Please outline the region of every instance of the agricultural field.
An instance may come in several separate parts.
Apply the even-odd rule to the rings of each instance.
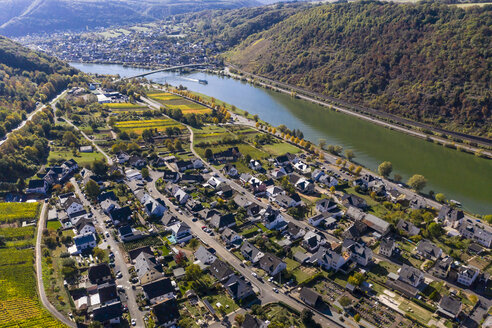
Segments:
[[[105,106],[109,107],[110,110],[114,112],[139,111],[143,111],[148,109],[148,107],[144,105],[135,104],[129,103],[107,103],[109,104],[105,104]]]
[[[39,203],[35,202],[33,203],[0,203],[0,223],[12,223],[17,221],[26,220],[32,220],[36,218],[38,214],[39,207]]]
[[[148,120],[142,120],[124,121],[120,121],[115,124],[115,127],[122,131],[133,132],[140,134],[146,129],[157,129],[157,131],[161,132],[165,131],[167,127],[177,127],[181,129],[185,129],[183,125],[171,119],[152,119]]]
[[[8,246],[10,241],[21,240],[30,241],[34,242],[34,235],[35,231],[34,227],[16,228],[9,227],[0,229],[0,233],[6,242],[0,249],[0,328],[13,327],[23,328],[26,327],[63,327],[65,326],[51,316],[47,310],[43,308],[38,298],[37,293],[35,274],[33,266],[34,256],[34,251],[32,248],[18,249],[13,246]],[[0,203],[0,207],[7,213],[10,213],[8,217],[24,217],[28,216],[32,219],[36,218],[38,211],[38,203]],[[12,204],[16,204],[29,205],[24,207],[16,206],[12,206]]]
[[[170,109],[180,109],[183,114],[206,114],[211,113],[211,109],[199,104],[176,95],[170,93],[162,92],[157,92],[153,93],[149,93],[148,96],[152,99],[157,101],[166,107]]]

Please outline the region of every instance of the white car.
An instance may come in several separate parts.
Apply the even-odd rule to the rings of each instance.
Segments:
[[[131,319],[131,324],[132,326],[136,326],[136,320],[135,319]]]
[[[273,290],[273,292],[277,293],[280,291],[276,288],[271,289]]]

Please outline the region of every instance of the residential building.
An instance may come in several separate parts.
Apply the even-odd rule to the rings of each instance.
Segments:
[[[448,276],[450,270],[453,263],[453,259],[450,257],[445,257],[445,258],[437,260],[433,267],[428,272],[432,274],[432,275],[441,279],[446,279]]]
[[[391,257],[396,247],[395,241],[392,239],[388,237],[389,238],[383,238],[380,243],[379,255],[382,255],[387,257]]]
[[[244,317],[244,320],[241,326],[241,328],[267,328],[268,326],[268,324],[255,317],[248,313],[246,313]]]
[[[240,249],[240,251],[245,260],[249,261],[254,264],[258,262],[264,255],[261,251],[248,241],[244,241]]]
[[[225,228],[221,235],[222,240],[227,244],[225,245],[236,246],[240,246],[242,241],[242,237],[233,230],[229,228]]]
[[[434,244],[428,240],[425,239],[420,241],[416,249],[416,254],[422,258],[424,259],[428,259],[434,261],[438,260],[441,256],[442,254],[442,250]]]
[[[110,281],[113,279],[110,267],[107,263],[103,263],[89,267],[88,272],[88,278],[90,282],[90,283],[95,284],[97,285],[106,283]]]
[[[350,254],[351,260],[362,266],[367,266],[371,262],[373,255],[372,250],[364,244],[350,239],[344,239],[342,246],[342,252],[347,252]]]
[[[26,191],[26,193],[31,194],[45,194],[49,191],[49,186],[48,182],[42,179],[31,179],[29,182],[28,187]]]
[[[351,194],[345,194],[342,198],[342,204],[347,207],[348,207],[352,206],[361,209],[365,209],[367,206],[367,202],[362,198],[358,196]]]
[[[480,272],[477,268],[470,266],[468,267],[462,266],[458,268],[458,271],[457,282],[463,285],[468,287],[472,285],[474,283]]]
[[[200,246],[194,254],[194,256],[196,260],[201,262],[203,265],[207,266],[211,264],[216,260],[217,260],[217,257],[204,247]]]
[[[179,308],[178,304],[175,298],[169,298],[158,303],[152,306],[151,310],[154,320],[158,327],[172,327],[176,326],[180,317]]]
[[[286,263],[284,262],[274,255],[270,253],[267,253],[259,259],[259,267],[269,274],[270,276],[274,276],[286,269]]]
[[[172,234],[177,244],[189,242],[188,241],[193,237],[191,233],[191,229],[186,223],[182,222],[178,222],[178,223],[172,226],[171,229]]]
[[[475,241],[484,247],[491,248],[492,244],[492,228],[489,226],[482,223],[474,222],[469,219],[464,219],[458,229],[461,234],[464,238],[470,239]]]
[[[306,231],[294,223],[293,222],[289,222],[287,225],[286,233],[287,233],[289,239],[292,240],[296,240],[303,237],[306,233]]]
[[[147,300],[149,300],[150,304],[156,304],[164,300],[176,297],[175,296],[175,288],[173,287],[171,279],[167,278],[163,278],[141,285],[142,289],[145,296]]]
[[[420,229],[410,222],[400,219],[397,224],[396,227],[397,230],[405,235],[410,237],[413,236],[417,235],[420,233]]]
[[[326,247],[320,247],[316,253],[312,255],[308,261],[313,264],[317,264],[318,265],[326,270],[332,270],[337,271],[341,269],[350,259],[350,254],[346,253],[340,253],[330,248]]]
[[[227,164],[222,168],[222,172],[226,175],[230,177],[234,178],[238,176],[238,171],[235,165],[233,164]]]
[[[308,231],[304,236],[303,240],[302,245],[306,250],[313,253],[314,252],[318,250],[320,246],[324,245],[326,241],[325,240],[321,235],[317,233],[312,231]]]
[[[209,268],[210,272],[215,278],[221,282],[223,282],[227,280],[233,275],[234,275],[234,271],[229,267],[229,265],[222,261],[217,259],[211,264]]]
[[[210,221],[210,225],[214,228],[221,230],[226,229],[224,228],[229,228],[236,225],[235,217],[232,213],[228,213],[228,214],[221,215],[217,214],[212,217]]]
[[[447,295],[443,295],[439,303],[437,311],[444,316],[452,319],[456,319],[461,312],[462,309],[462,305],[461,301],[453,297]]]
[[[314,308],[318,307],[322,302],[322,298],[320,294],[311,289],[306,287],[302,287],[299,298],[305,303],[310,306]]]
[[[145,284],[154,280],[158,279],[162,277],[162,270],[161,265],[157,263],[156,258],[152,255],[142,252],[136,257],[135,262],[135,271],[139,279],[141,284]]]
[[[267,207],[269,208],[263,209],[260,211],[260,215],[262,219],[262,221],[266,228],[270,230],[282,228],[286,223],[286,222],[280,211],[274,209],[270,206]]]
[[[415,288],[419,286],[419,284],[423,281],[424,277],[423,273],[418,269],[404,264],[403,265],[399,270],[399,274],[398,279],[399,280]]]
[[[230,295],[232,299],[237,300],[242,300],[254,294],[251,284],[246,282],[243,277],[240,277],[234,274],[223,284],[226,292]]]
[[[119,301],[113,303],[99,306],[93,309],[92,315],[92,319],[101,323],[104,325],[107,324],[119,324],[121,317],[123,314],[122,309],[123,307],[121,302]]]
[[[68,248],[69,253],[72,255],[77,255],[89,249],[91,249],[97,246],[97,241],[95,236],[94,233],[86,233],[88,234],[78,235],[73,238],[74,245]]]
[[[337,203],[333,202],[331,199],[325,198],[324,199],[318,200],[316,203],[316,210],[320,213],[327,212],[337,208]]]
[[[249,166],[252,170],[259,171],[262,169],[262,165],[261,165],[260,161],[252,159],[251,159],[249,163]]]

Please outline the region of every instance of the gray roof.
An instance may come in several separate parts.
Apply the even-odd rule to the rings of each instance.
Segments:
[[[462,304],[460,300],[451,297],[447,295],[444,295],[441,300],[438,306],[447,312],[448,312],[454,315],[458,315],[461,310],[461,308]]]
[[[241,247],[241,253],[245,256],[247,260],[251,260],[255,258],[261,251],[248,241],[244,241],[243,245]]]
[[[265,253],[265,254],[259,261],[260,266],[261,268],[269,273],[271,273],[277,268],[279,264],[284,263],[281,259],[274,255],[270,253]]]
[[[433,257],[438,258],[442,252],[442,250],[434,244],[428,240],[424,240],[426,239],[420,241],[417,247],[417,252],[425,256]]]
[[[228,277],[234,273],[228,264],[220,260],[215,260],[210,267],[210,271],[213,276],[220,281],[221,281]]]
[[[213,263],[213,262],[218,258],[214,255],[204,247],[202,246],[200,246],[194,254],[195,258],[200,261],[204,264],[209,265]]]
[[[135,270],[138,276],[140,277],[144,275],[149,271],[160,271],[160,266],[158,265],[154,256],[144,252],[143,252],[139,254],[135,260]]]
[[[404,264],[401,268],[399,274],[399,280],[409,284],[414,285],[420,278],[422,274],[422,272],[418,269]]]

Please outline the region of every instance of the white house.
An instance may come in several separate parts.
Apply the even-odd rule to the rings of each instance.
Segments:
[[[64,202],[63,206],[67,214],[70,216],[73,214],[81,211],[84,210],[83,204],[81,202],[78,198],[74,197],[70,197],[69,199]]]
[[[187,242],[193,237],[191,233],[191,229],[190,228],[187,224],[183,222],[179,222],[171,227],[171,229],[172,235],[178,244],[180,243]]]
[[[71,255],[77,255],[84,251],[85,250],[93,248],[97,246],[96,236],[92,233],[88,233],[83,235],[78,235],[73,238],[74,243],[75,244],[68,249],[68,250]]]
[[[468,287],[471,286],[478,276],[480,271],[476,268],[471,266],[467,267],[462,266],[458,269],[458,273],[457,282]]]
[[[337,208],[337,203],[333,202],[331,199],[325,198],[316,202],[316,210],[320,213],[327,212],[333,210]]]
[[[299,161],[293,165],[295,169],[299,172],[303,174],[306,174],[310,172],[311,170],[309,166],[303,162],[301,161]]]
[[[331,249],[324,247],[320,247],[316,253],[309,259],[309,262],[318,265],[326,270],[333,270],[337,271],[346,263],[350,260],[350,255],[346,253],[341,254]]]
[[[27,193],[38,194],[46,194],[49,188],[49,187],[48,183],[44,180],[40,179],[33,179],[29,181],[29,183],[28,187],[26,191]]]
[[[140,180],[142,179],[142,175],[140,171],[132,169],[129,169],[125,171],[125,175],[127,179],[131,181],[132,180]]]
[[[280,227],[282,227],[286,222],[280,211],[276,210],[269,206],[267,209],[263,209],[260,211],[260,215],[262,219],[263,223],[267,229],[271,230]]]

